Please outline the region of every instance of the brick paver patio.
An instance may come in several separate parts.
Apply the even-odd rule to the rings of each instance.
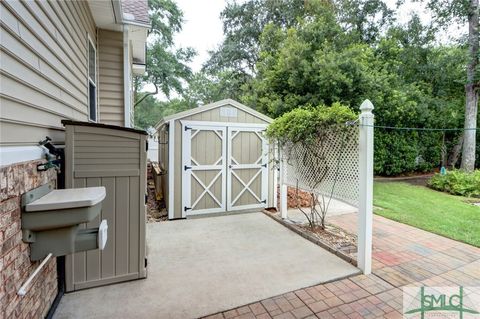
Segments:
[[[292,319],[308,318],[402,318],[402,287],[423,285],[432,286],[480,286],[480,249],[472,246],[378,216],[374,214],[373,247],[373,274],[367,276],[362,275],[298,290],[206,317],[207,318],[239,318],[243,319],[254,318],[262,319],[267,318]],[[356,234],[356,213],[330,217],[329,222]]]

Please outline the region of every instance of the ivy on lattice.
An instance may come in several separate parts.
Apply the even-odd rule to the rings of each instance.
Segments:
[[[348,107],[336,103],[330,107],[322,106],[297,109],[285,114],[273,122],[267,130],[267,136],[276,141],[282,151],[282,158],[284,170],[284,183],[291,186],[309,193],[311,198],[308,212],[298,204],[297,207],[306,217],[312,228],[319,226],[325,229],[325,219],[332,197],[357,206],[359,197],[358,182],[358,126],[347,125],[357,117]]]

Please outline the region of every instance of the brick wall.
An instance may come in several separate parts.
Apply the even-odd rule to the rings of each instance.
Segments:
[[[17,291],[39,264],[41,262],[31,262],[29,258],[29,245],[22,242],[20,200],[23,193],[52,181],[56,181],[56,171],[52,169],[46,172],[37,172],[36,167],[42,160],[14,164],[0,168],[0,280],[0,318],[44,318],[48,311],[57,293],[57,282],[56,259],[52,258],[30,285],[27,289],[27,294],[23,297],[17,296]]]

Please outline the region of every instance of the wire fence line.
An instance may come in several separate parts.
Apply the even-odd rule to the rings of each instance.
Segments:
[[[480,131],[480,128],[426,128],[406,127],[382,126],[380,125],[372,125],[358,124],[358,126],[371,127],[383,129],[393,130],[408,131],[438,131],[442,132],[449,131],[469,131],[471,130]]]
[[[313,192],[320,195],[333,198],[357,207],[359,202],[359,130],[363,127],[371,127],[378,129],[405,131],[438,132],[475,130],[480,132],[480,128],[428,128],[400,127],[376,125],[364,125],[357,120],[348,123],[340,129],[333,128],[311,144],[298,143],[285,145],[282,154],[282,160],[284,164],[284,184],[308,192]]]

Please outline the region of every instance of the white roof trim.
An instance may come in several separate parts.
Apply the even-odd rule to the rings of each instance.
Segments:
[[[135,21],[134,15],[128,13],[124,13],[121,4],[121,0],[88,0],[89,7],[95,22],[96,26],[103,29],[117,31],[122,31],[121,28],[122,25],[131,25],[143,28],[148,30],[152,27],[151,23],[146,23]]]
[[[273,119],[251,108],[232,99],[225,99],[223,100],[208,104],[188,110],[171,115],[166,117],[161,120],[155,125],[155,129],[157,129],[163,124],[171,120],[176,120],[185,117],[193,115],[210,110],[215,108],[224,106],[231,105],[243,111],[263,120],[269,123],[273,122]]]
[[[121,15],[120,0],[105,1],[103,0],[90,0],[86,3],[88,3],[89,9],[91,13],[95,23],[96,27],[103,29],[115,31],[121,31],[122,17]]]
[[[152,26],[151,24],[147,24],[139,22],[138,22],[131,20],[123,19],[123,24],[136,26],[141,27],[146,29],[150,29]]]

